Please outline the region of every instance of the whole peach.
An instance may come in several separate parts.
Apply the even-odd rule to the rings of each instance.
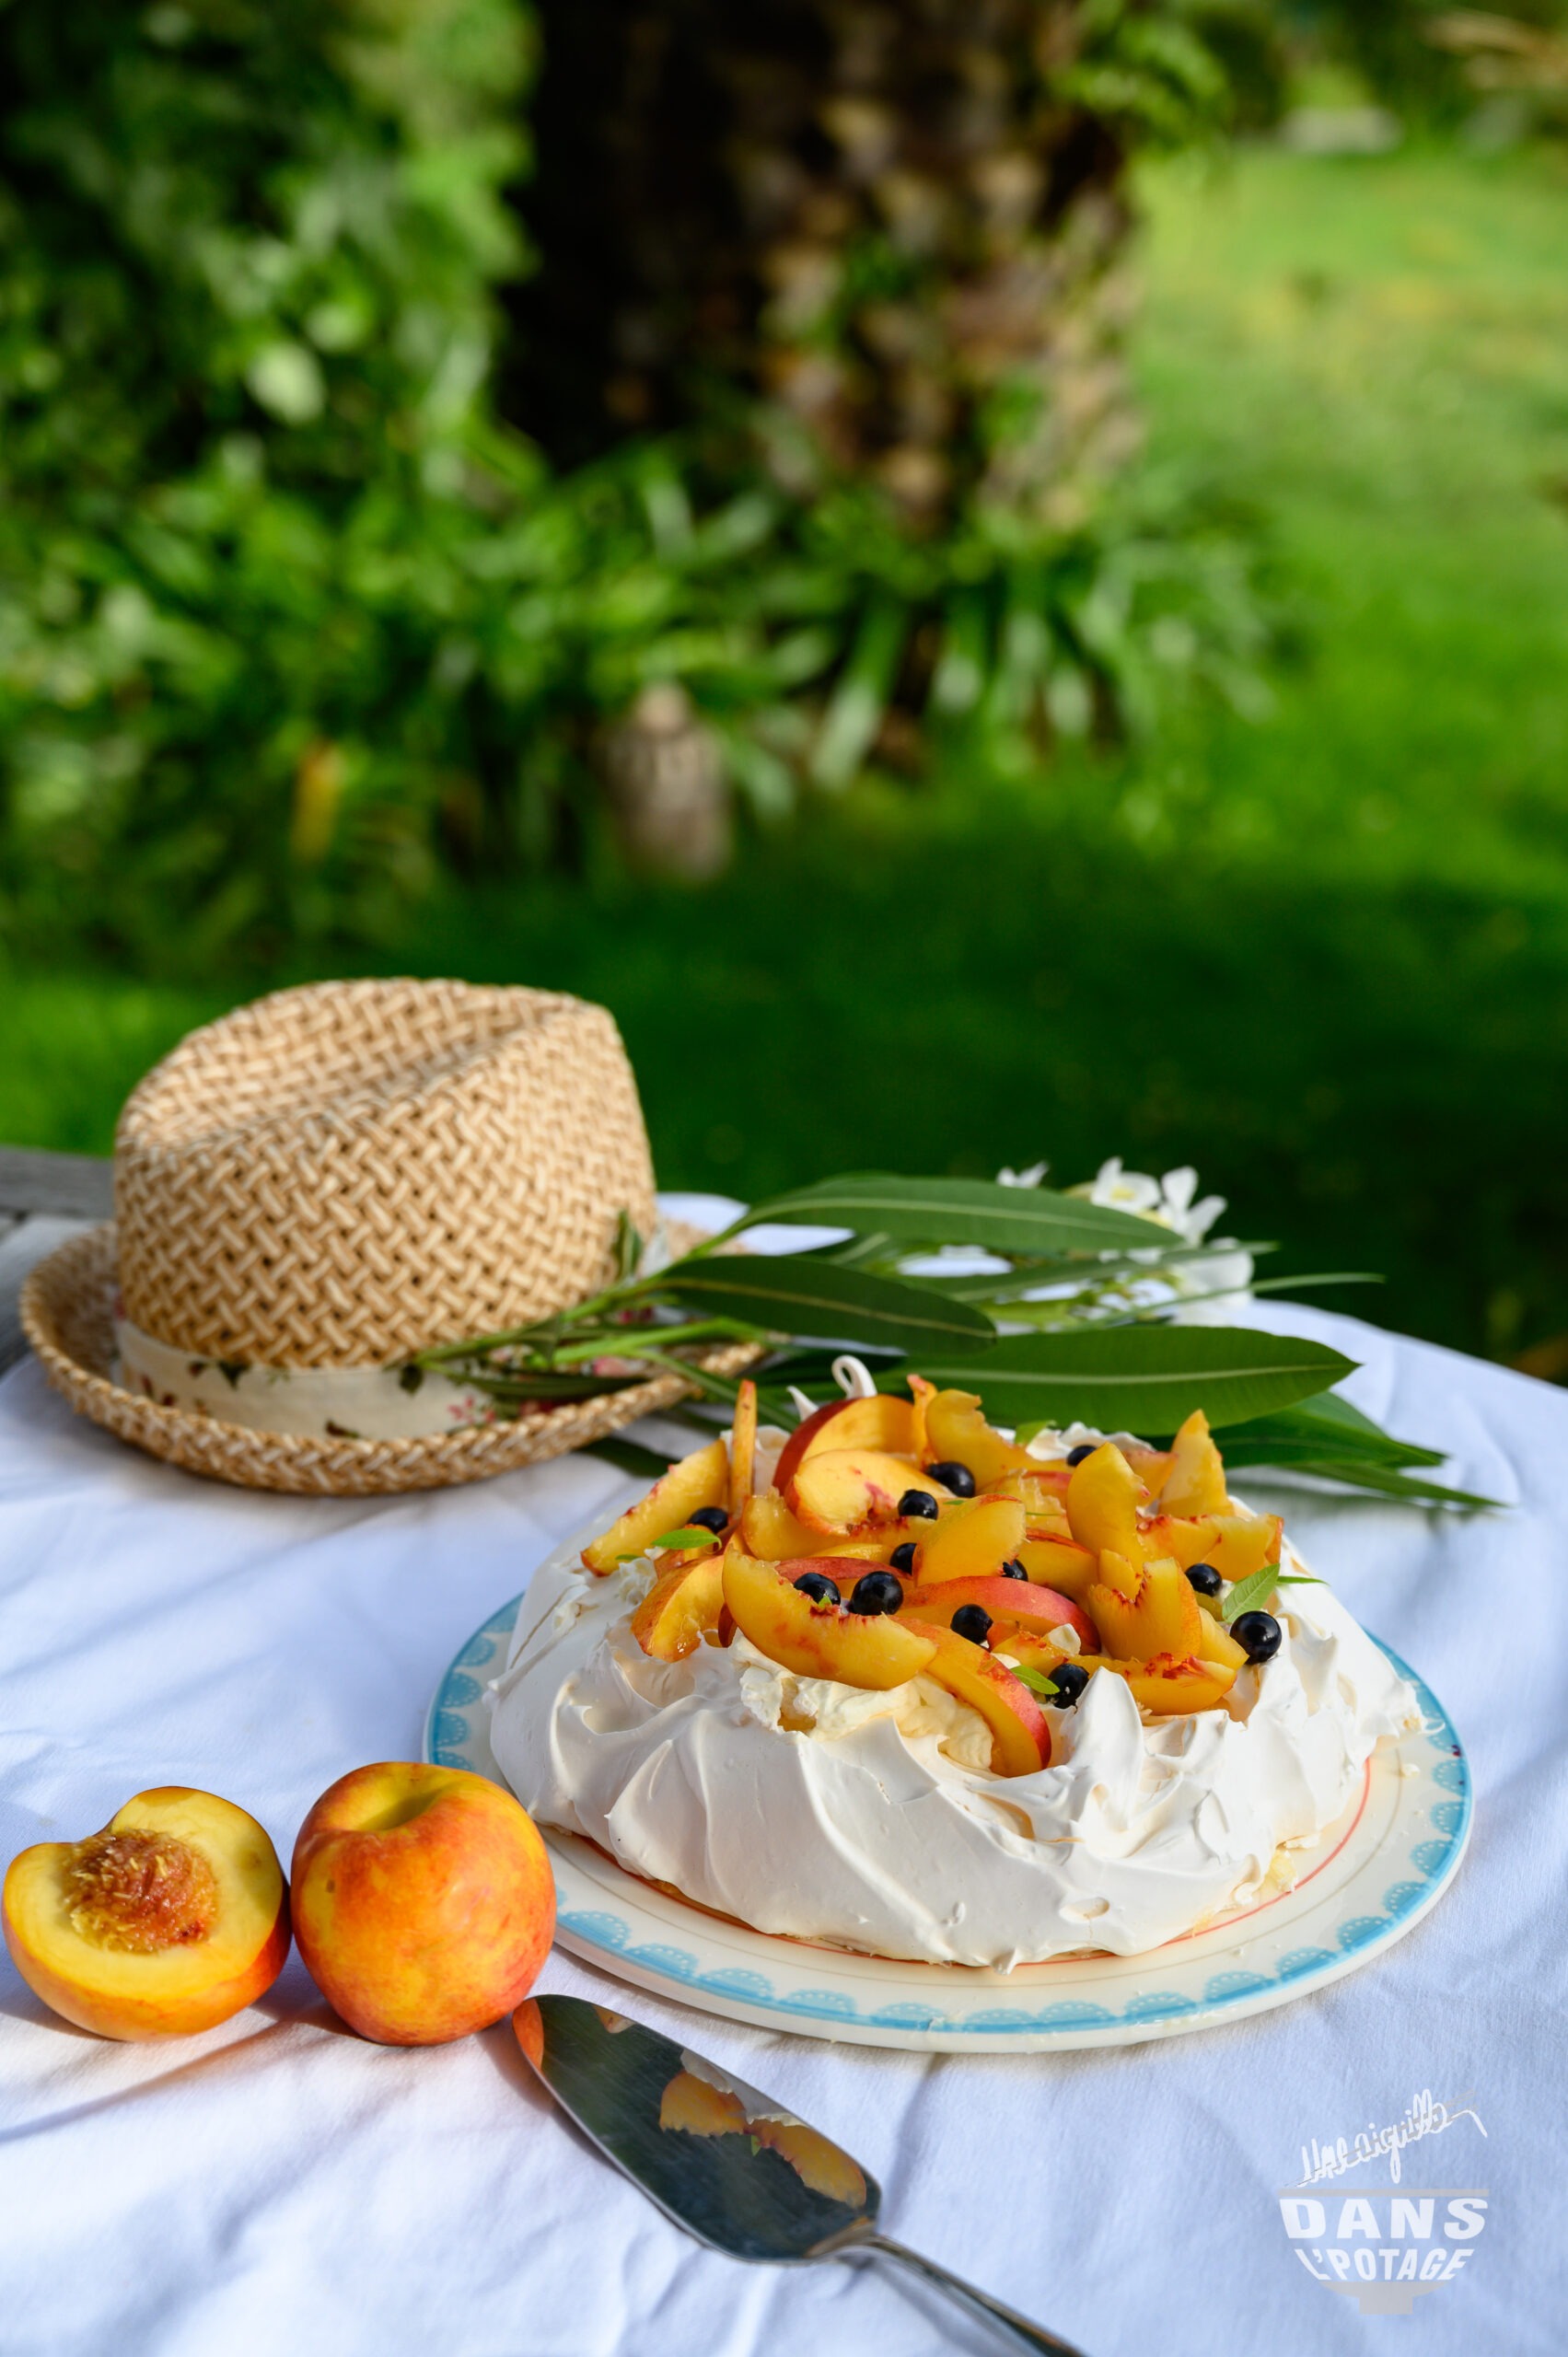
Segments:
[[[466,2036],[512,2012],[531,1987],[552,1942],[555,1912],[553,1882],[545,1845],[525,1809],[503,1788],[472,1772],[418,1763],[383,1762],[360,1768],[340,1779],[314,1804],[298,1833],[291,1875],[296,1941],[306,1966],[336,2011],[364,2038],[392,2045],[435,2045]]]

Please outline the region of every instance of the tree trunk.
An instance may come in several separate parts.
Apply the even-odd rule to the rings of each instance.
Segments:
[[[1070,529],[1136,440],[1122,368],[1125,135],[1071,95],[1085,12],[1078,0],[542,0],[545,63],[537,108],[538,176],[528,201],[543,267],[520,298],[512,404],[558,459],[577,459],[631,428],[745,419],[777,477],[806,498],[830,470],[879,482],[912,532],[947,528],[979,501],[1032,526]]]

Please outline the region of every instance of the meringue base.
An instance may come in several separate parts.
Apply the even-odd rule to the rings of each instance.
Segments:
[[[1345,1811],[1377,1742],[1419,1724],[1414,1692],[1325,1586],[1284,1590],[1280,1654],[1239,1676],[1226,1709],[1145,1722],[1121,1678],[1095,1675],[1075,1710],[1051,1710],[1053,1765],[1026,1778],[990,1773],[990,1735],[976,1713],[923,1678],[880,1694],[794,1676],[739,1637],[670,1664],[645,1656],[630,1633],[630,1619],[654,1572],[640,1560],[600,1580],[582,1570],[575,1544],[552,1553],[522,1602],[505,1670],[492,1689],[492,1751],[507,1782],[538,1820],[587,1837],[629,1872],[759,1931],[901,1960],[1009,1968],[1085,1952],[1140,1955],[1292,1881],[1297,1861]]]

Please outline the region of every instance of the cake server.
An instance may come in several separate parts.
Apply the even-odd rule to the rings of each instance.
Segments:
[[[942,2267],[877,2231],[881,2189],[848,2154],[765,2095],[696,2053],[633,2020],[572,1996],[546,1995],[537,1999],[531,2038],[519,2014],[519,2039],[525,2054],[554,2099],[591,2141],[673,2221],[709,2247],[741,2259],[787,2264],[875,2255],[912,2268],[1028,2349],[1078,2357],[1082,2352]]]

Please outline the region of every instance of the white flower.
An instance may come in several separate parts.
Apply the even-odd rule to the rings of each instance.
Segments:
[[[1141,1216],[1176,1235],[1187,1247],[1203,1247],[1215,1222],[1226,1207],[1225,1197],[1208,1196],[1195,1202],[1198,1181],[1196,1170],[1187,1165],[1168,1172],[1161,1178],[1125,1169],[1119,1156],[1103,1163],[1093,1182],[1069,1190],[1074,1195]],[[1248,1253],[1237,1248],[1207,1260],[1180,1263],[1159,1271],[1159,1278],[1184,1305],[1176,1313],[1179,1322],[1226,1322],[1248,1298],[1254,1263]],[[1203,1296],[1223,1296],[1208,1306]]]
[[[1047,1161],[1041,1160],[1018,1172],[1005,1166],[997,1174],[997,1183],[1006,1187],[1028,1189],[1040,1187],[1051,1167]]]
[[[1194,1204],[1198,1173],[1189,1165],[1168,1172],[1159,1180],[1146,1174],[1125,1170],[1120,1156],[1104,1162],[1092,1183],[1068,1190],[1100,1205],[1124,1210],[1177,1232],[1188,1245],[1200,1245],[1225,1206],[1225,1198],[1209,1195]]]

